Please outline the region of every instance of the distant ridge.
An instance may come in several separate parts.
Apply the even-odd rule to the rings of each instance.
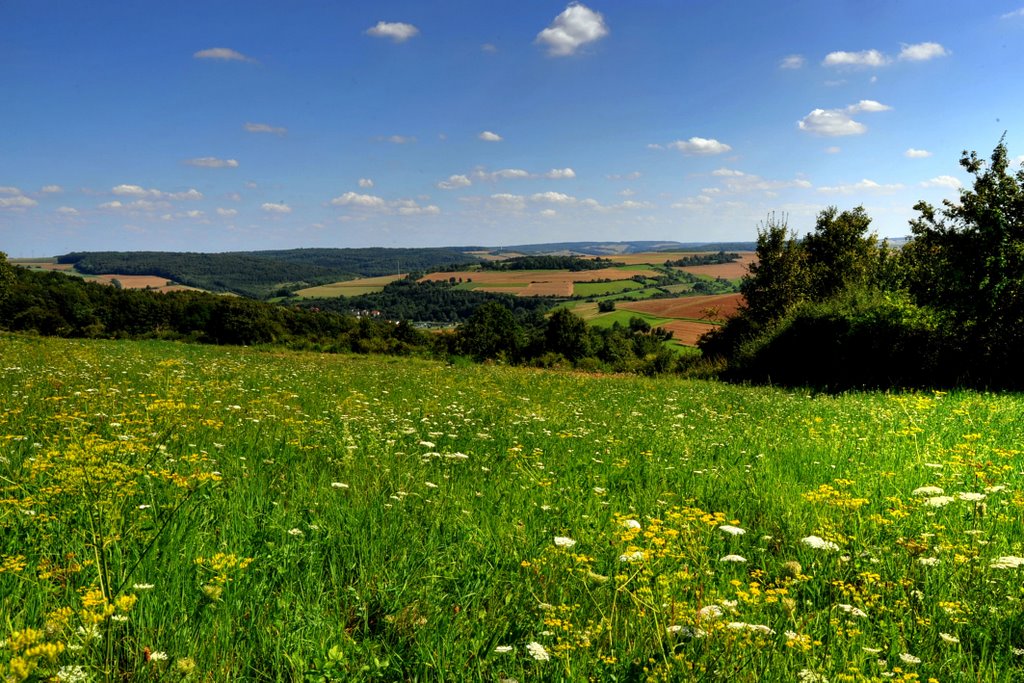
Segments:
[[[475,247],[459,248],[468,251],[488,251],[492,253],[511,252],[535,254],[543,253],[556,254],[610,255],[665,251],[753,251],[756,247],[756,242],[689,242],[665,241],[599,241],[590,242],[575,242],[545,243],[537,244],[514,245],[495,247]]]

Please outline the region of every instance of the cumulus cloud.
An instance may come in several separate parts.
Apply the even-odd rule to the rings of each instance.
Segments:
[[[871,49],[857,52],[835,51],[827,54],[823,61],[823,66],[838,67],[879,67],[884,66],[890,63],[890,59],[878,50]]]
[[[400,215],[435,215],[440,214],[440,208],[435,205],[419,205],[416,201],[409,199],[401,199],[391,202],[390,208],[396,211]]]
[[[10,196],[0,196],[0,208],[21,209],[33,207],[37,205],[37,201],[20,193],[20,190],[18,194],[10,194]],[[15,189],[13,188],[3,188],[6,189]]]
[[[503,137],[491,131],[486,131],[486,130],[478,134],[478,139],[489,142],[499,142],[503,140]]]
[[[216,212],[219,216],[226,217],[232,217],[238,214],[238,210],[233,208],[225,208],[217,207]]]
[[[905,61],[927,61],[932,59],[950,55],[949,51],[939,43],[931,42],[925,42],[916,44],[903,44],[897,59]]]
[[[9,186],[0,186],[0,194],[17,195],[23,194],[20,188]]]
[[[563,168],[561,169],[552,169],[544,174],[547,179],[574,179],[576,176],[575,171],[571,168]]]
[[[205,214],[200,210],[188,210],[179,215],[187,218],[196,219],[203,218]]]
[[[361,188],[366,189],[374,187],[374,181],[369,178],[360,178],[358,181],[358,186]]]
[[[818,192],[830,194],[850,194],[856,192],[875,192],[884,193],[891,192],[902,189],[903,185],[899,184],[881,184],[868,179],[863,179],[855,183],[833,186],[823,186],[818,188]]]
[[[55,194],[63,192],[63,188],[59,185],[53,184],[51,185],[47,185],[41,188],[40,191],[41,194]]]
[[[677,140],[666,145],[669,148],[677,150],[688,155],[715,155],[727,152],[732,149],[730,145],[720,142],[715,139],[709,139],[698,137],[692,137],[687,140]]]
[[[525,204],[525,196],[506,193],[490,194],[490,199],[494,202],[502,206],[513,208],[522,208]]]
[[[274,126],[264,123],[256,123],[246,122],[243,127],[246,132],[255,133],[271,134],[280,136],[284,136],[288,133],[287,128],[278,126]]]
[[[531,173],[523,169],[509,168],[490,172],[486,171],[482,169],[478,169],[473,172],[473,176],[480,181],[494,181],[502,179],[524,179],[533,177]]]
[[[209,59],[225,61],[232,61],[255,62],[256,60],[232,49],[220,47],[210,48],[198,51],[193,54],[193,57],[197,59]]]
[[[71,216],[75,216],[80,213],[75,207],[62,206],[55,209],[55,212],[64,215]]]
[[[570,56],[583,46],[596,41],[609,34],[609,30],[602,15],[579,3],[571,3],[564,11],[555,18],[551,24],[537,35],[536,42],[546,46],[549,56],[558,57]]]
[[[198,158],[186,159],[184,163],[191,166],[203,168],[236,168],[240,165],[236,159],[222,159],[214,157],[200,157]]]
[[[738,177],[747,175],[741,171],[732,169],[724,168],[719,168],[712,172],[712,176],[723,177]]]
[[[873,100],[862,100],[843,109],[815,109],[797,123],[801,130],[817,135],[833,137],[838,136],[860,135],[867,131],[867,126],[851,118],[851,114],[860,113],[871,113],[887,111],[892,108]]]
[[[389,142],[393,144],[411,144],[416,142],[417,138],[413,136],[396,135],[398,134],[386,137],[376,138],[379,140]]]
[[[803,55],[797,54],[791,54],[781,59],[779,63],[779,68],[784,69],[800,69],[805,65],[806,61]]]
[[[473,182],[465,175],[451,175],[447,180],[438,182],[437,187],[444,190],[450,190],[470,186]]]
[[[112,194],[124,197],[132,197],[138,199],[160,199],[183,200],[200,200],[204,198],[203,194],[197,190],[191,188],[184,192],[170,193],[162,191],[158,189],[147,189],[138,185],[130,184],[121,184],[111,189]]]
[[[376,25],[366,30],[366,34],[374,37],[390,39],[396,43],[401,43],[419,34],[419,29],[413,25],[401,22],[391,22],[379,21]]]
[[[546,191],[548,192],[535,193],[530,197],[531,201],[561,204],[571,204],[577,202],[576,198],[566,194],[552,191]]]
[[[270,202],[261,204],[261,210],[267,213],[276,214],[287,214],[292,212],[292,208],[283,202],[279,203],[268,203]]]
[[[386,204],[384,199],[375,195],[364,194],[348,191],[339,196],[332,199],[330,203],[336,206],[352,206],[366,208],[383,208]]]
[[[947,175],[941,175],[921,183],[921,187],[937,187],[946,188],[954,190],[958,190],[962,187],[962,183],[955,177]]]
[[[904,152],[904,156],[908,158],[926,158],[932,156],[932,152],[925,150],[921,150],[913,148],[909,148]]]
[[[539,215],[545,217],[553,217],[557,216],[557,212],[553,209],[547,208],[549,209],[544,209],[539,212]]]

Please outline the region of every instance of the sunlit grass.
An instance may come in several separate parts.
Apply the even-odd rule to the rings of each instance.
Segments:
[[[680,380],[590,376],[485,366],[457,367],[408,359],[339,357],[152,343],[84,342],[0,336],[0,673],[8,680],[456,680],[1018,680],[1024,673],[1024,619],[1021,615],[1023,406],[1019,397],[972,393],[821,396]]]

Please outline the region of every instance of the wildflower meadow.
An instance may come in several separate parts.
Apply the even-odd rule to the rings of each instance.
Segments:
[[[834,396],[667,378],[619,377],[378,357],[353,357],[150,342],[80,341],[2,335],[0,342],[0,681],[715,681],[1012,681],[1024,678],[1024,403],[1018,395],[969,392],[853,393]]]

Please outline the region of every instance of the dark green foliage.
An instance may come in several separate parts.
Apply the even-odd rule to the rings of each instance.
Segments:
[[[518,360],[524,345],[524,335],[522,327],[510,309],[497,302],[491,301],[479,306],[459,329],[459,348],[462,353],[474,357],[477,361],[496,358],[511,361]]]
[[[550,351],[559,352],[571,361],[576,362],[590,354],[590,345],[587,325],[584,320],[567,309],[562,308],[555,311],[548,319],[545,332],[546,347]]]
[[[7,256],[4,252],[0,251],[0,303],[1,305],[9,294],[14,282],[14,273],[12,268],[7,260]]]
[[[535,297],[514,297],[510,295],[455,288],[451,282],[416,282],[412,277],[389,283],[382,292],[345,298],[309,299],[296,303],[300,306],[349,314],[354,314],[366,311],[376,311],[381,317],[396,320],[443,323],[457,323],[465,321],[482,304],[494,301],[500,302],[518,315],[545,311],[555,304],[552,300]]]
[[[719,251],[715,253],[702,253],[690,255],[674,260],[666,260],[664,264],[667,267],[682,267],[703,265],[722,264],[733,262],[740,259],[739,253],[731,252]]]
[[[486,270],[506,271],[525,270],[567,270],[572,272],[596,270],[622,266],[626,264],[599,257],[590,259],[575,256],[553,255],[532,255],[512,258],[499,261],[485,261],[480,264],[481,269]]]
[[[477,262],[479,258],[451,249],[398,249],[366,248],[362,249],[307,249],[209,254],[204,253],[152,252],[76,252],[58,257],[58,263],[73,263],[79,272],[87,274],[116,273],[130,275],[153,275],[194,287],[219,292],[229,292],[256,298],[279,295],[282,288],[287,291],[342,280],[392,274],[398,272],[425,271],[452,264],[464,265]]]
[[[614,311],[616,307],[615,301],[610,299],[606,300],[598,301],[598,311],[603,313],[610,312]]]

